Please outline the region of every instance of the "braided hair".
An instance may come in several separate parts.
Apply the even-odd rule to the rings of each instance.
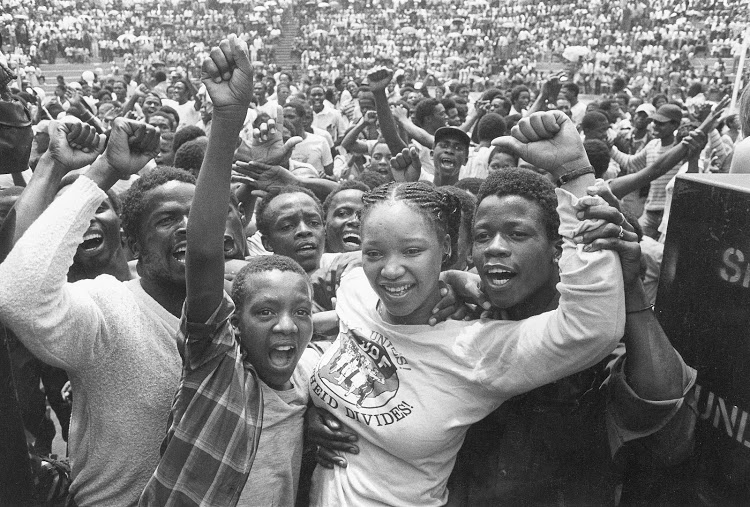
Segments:
[[[360,213],[360,220],[364,223],[368,214],[377,204],[386,202],[395,203],[400,201],[422,214],[435,228],[438,238],[442,239],[446,233],[450,236],[451,254],[442,260],[441,269],[445,269],[454,263],[458,254],[457,245],[461,220],[461,203],[457,196],[441,192],[434,186],[421,182],[401,183],[391,182],[371,190],[363,196],[364,206]],[[364,232],[364,226],[360,230]]]

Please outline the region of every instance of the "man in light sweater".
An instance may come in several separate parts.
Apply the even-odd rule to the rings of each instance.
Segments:
[[[0,268],[0,320],[12,329],[28,349],[41,360],[68,372],[75,395],[69,441],[73,475],[71,491],[77,506],[134,505],[157,463],[167,415],[180,377],[181,361],[176,335],[181,307],[185,297],[184,274],[185,223],[194,191],[194,181],[189,175],[173,170],[157,170],[137,181],[124,201],[123,224],[131,248],[138,258],[139,280],[121,282],[109,274],[68,284],[65,275],[95,212],[106,197],[105,191],[120,179],[138,172],[159,149],[158,131],[142,123],[116,119],[105,153],[68,190],[47,208],[18,241]]]

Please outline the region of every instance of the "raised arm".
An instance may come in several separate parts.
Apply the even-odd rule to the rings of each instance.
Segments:
[[[434,136],[428,133],[428,132],[414,124],[408,117],[404,108],[397,105],[394,111],[394,117],[402,129],[412,138],[424,146],[431,148],[434,146]]]
[[[48,149],[41,157],[32,177],[3,224],[0,235],[3,239],[2,253],[0,259],[4,259],[12,247],[53,200],[59,188],[61,180],[68,172],[91,164],[105,148],[105,136],[97,134],[96,130],[90,125],[68,119],[64,121],[52,121],[49,128],[50,136],[50,144]]]
[[[233,150],[252,96],[252,68],[249,61],[246,43],[231,34],[228,39],[222,41],[218,48],[213,48],[210,58],[204,61],[202,69],[202,80],[214,104],[212,126],[205,157],[197,181],[195,194],[188,220],[187,232],[186,277],[187,288],[186,313],[188,322],[205,323],[222,301],[224,285],[224,231],[230,199],[230,192]]]
[[[369,125],[374,124],[377,120],[377,111],[367,111],[357,123],[353,127],[348,130],[341,143],[341,146],[350,153],[366,154],[368,151],[367,143],[359,140],[358,137],[365,129]]]
[[[390,69],[382,68],[377,68],[368,73],[368,80],[372,91],[374,95],[378,120],[380,124],[381,132],[392,154],[393,153],[399,153],[407,146],[406,142],[399,136],[397,126],[390,107],[386,93],[386,89],[393,77],[393,73]]]

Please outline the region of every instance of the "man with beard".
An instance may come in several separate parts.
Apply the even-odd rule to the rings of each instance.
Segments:
[[[190,174],[171,168],[160,168],[147,173],[134,184],[124,197],[122,218],[126,239],[137,260],[139,279],[123,282],[108,274],[70,284],[66,280],[67,270],[96,212],[106,197],[105,193],[117,180],[138,172],[158,150],[159,131],[147,125],[118,118],[115,122],[105,152],[97,161],[42,213],[21,237],[0,268],[0,317],[37,357],[68,372],[76,399],[73,409],[70,439],[73,481],[70,491],[77,505],[134,505],[158,460],[158,451],[164,432],[164,416],[169,410],[181,373],[180,345],[175,339],[185,292],[184,272],[185,226],[194,191],[194,179]],[[233,149],[234,139],[227,139],[227,150]]]

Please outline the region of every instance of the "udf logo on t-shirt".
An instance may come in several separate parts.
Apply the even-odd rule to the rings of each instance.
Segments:
[[[384,406],[396,395],[399,385],[397,367],[387,350],[393,346],[383,335],[377,334],[377,340],[369,339],[356,330],[351,329],[340,333],[339,347],[328,362],[319,368],[318,375],[327,388],[346,403],[360,408],[376,408]]]

